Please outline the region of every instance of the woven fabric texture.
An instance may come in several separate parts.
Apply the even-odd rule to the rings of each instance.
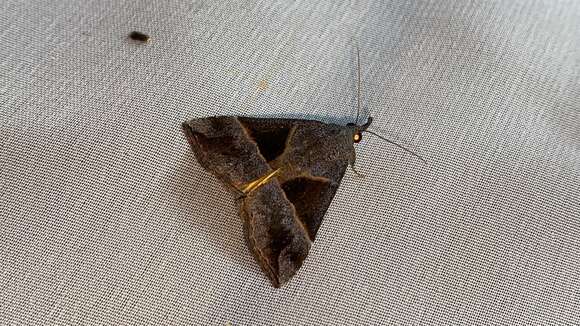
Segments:
[[[377,0],[373,1],[231,1],[3,0],[0,9],[0,325],[475,325],[579,325],[580,319],[580,1]],[[357,107],[357,45],[361,54],[363,116],[373,115],[375,131],[418,152],[428,164],[369,134],[357,146],[357,169],[367,177],[363,179],[348,171],[323,223],[303,269],[283,288],[274,290],[259,269],[244,243],[241,224],[232,197],[196,162],[179,127],[186,118],[225,115],[304,118],[336,123],[353,122]],[[134,29],[151,35],[151,43],[141,44],[126,37]]]

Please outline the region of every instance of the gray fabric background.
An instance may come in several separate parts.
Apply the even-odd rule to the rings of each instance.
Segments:
[[[580,1],[310,1],[77,1],[3,0],[0,4],[0,325],[152,324],[243,325],[580,324]],[[429,166],[369,134],[357,147],[357,168],[368,177],[359,180],[349,170],[329,210],[309,258],[297,276],[284,289],[272,289],[247,250],[233,200],[194,159],[178,127],[182,119],[220,114],[308,118],[340,123],[353,121],[356,110],[356,43],[361,49],[364,108],[376,118],[375,130],[414,149],[429,161]],[[150,45],[140,45],[125,38],[132,29],[152,34]]]

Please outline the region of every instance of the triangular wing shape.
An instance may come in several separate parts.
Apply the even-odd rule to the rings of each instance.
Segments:
[[[190,120],[182,125],[197,159],[204,168],[214,174],[239,198],[238,202],[248,245],[262,269],[277,288],[291,278],[301,266],[306,256],[347,167],[355,152],[348,129],[342,126],[307,120],[285,119],[268,119],[237,117],[214,117]],[[282,171],[268,183],[247,194],[240,196],[243,185],[260,178],[277,169]]]

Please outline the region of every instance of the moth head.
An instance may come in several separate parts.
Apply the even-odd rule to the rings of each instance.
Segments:
[[[427,164],[427,162],[419,155],[399,144],[382,136],[379,134],[368,129],[372,122],[372,117],[369,117],[366,123],[359,126],[354,123],[350,123],[346,125],[351,128],[352,132],[352,139],[354,143],[359,143],[362,139],[362,132],[366,132],[375,136],[381,139],[386,142],[394,145],[416,157],[422,161],[423,163]]]
[[[362,125],[357,125],[354,123],[348,123],[347,126],[352,128],[352,139],[354,143],[358,143],[363,140],[362,139],[362,132],[365,131],[371,125],[372,121],[372,117],[369,117],[366,123]]]

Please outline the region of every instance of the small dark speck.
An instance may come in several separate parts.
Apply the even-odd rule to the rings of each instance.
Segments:
[[[150,36],[141,32],[135,31],[134,31],[129,34],[129,38],[133,40],[147,43],[151,40]]]

